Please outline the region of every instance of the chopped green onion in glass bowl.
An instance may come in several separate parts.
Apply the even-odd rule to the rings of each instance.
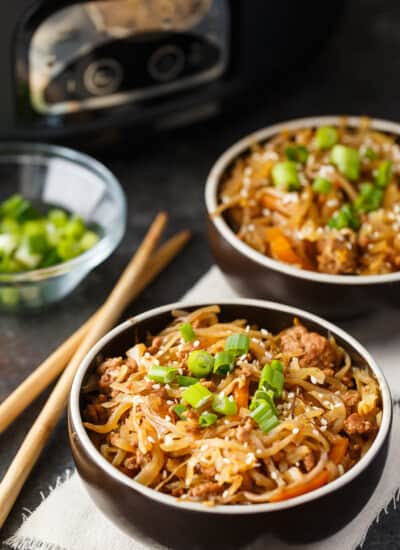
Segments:
[[[74,289],[90,271],[107,258],[117,246],[124,234],[126,222],[126,201],[122,190],[116,179],[104,166],[87,155],[62,147],[43,144],[15,143],[2,143],[0,147],[0,309],[13,312],[39,308],[58,301]]]

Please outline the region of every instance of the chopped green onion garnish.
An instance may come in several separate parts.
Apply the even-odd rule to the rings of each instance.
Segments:
[[[213,356],[207,352],[203,350],[198,350],[190,352],[188,359],[188,367],[190,371],[195,377],[200,378],[207,377],[211,372],[213,368],[214,360]]]
[[[236,333],[231,335],[227,338],[224,346],[225,350],[231,352],[235,356],[241,356],[247,354],[249,349],[249,336],[246,334],[240,333]]]
[[[389,161],[385,160],[379,165],[375,181],[376,185],[381,188],[385,188],[389,183],[391,179],[392,175],[392,163]]]
[[[185,342],[190,342],[194,340],[196,336],[191,324],[187,322],[181,324],[179,328],[181,336]]]
[[[275,186],[283,191],[295,191],[300,189],[300,182],[297,170],[296,164],[292,161],[284,161],[286,162],[281,162],[275,165],[272,170],[272,176],[273,182]]]
[[[75,258],[91,248],[98,242],[100,237],[93,231],[87,229],[84,222],[80,217],[68,214],[64,210],[55,208],[44,215],[37,212],[30,202],[20,195],[14,195],[0,204],[0,271],[9,273],[47,267]]]
[[[213,398],[212,403],[212,409],[216,412],[222,415],[235,415],[237,412],[237,405],[236,401],[225,396],[220,395],[216,394]]]
[[[365,182],[360,185],[360,192],[357,198],[355,199],[354,204],[355,209],[359,212],[366,212],[366,213],[374,211],[380,208],[383,200],[384,192],[383,190],[369,182]]]
[[[182,375],[178,375],[176,378],[176,382],[177,382],[179,386],[190,386],[197,383],[198,381],[198,379],[193,377]]]
[[[199,382],[195,383],[197,384],[192,385],[185,390],[182,394],[182,399],[194,408],[199,408],[205,404],[213,395],[208,389]]]
[[[343,205],[341,209],[328,221],[328,225],[330,228],[339,229],[347,228],[348,227],[354,230],[358,229],[360,225],[360,221],[357,212],[353,208],[351,204],[347,203],[348,204]]]
[[[266,401],[262,401],[250,414],[250,415],[258,425],[261,430],[265,433],[267,433],[279,424],[279,421],[277,417],[274,413],[272,408]]]
[[[207,427],[212,425],[217,421],[218,417],[214,414],[207,411],[205,411],[200,414],[199,419],[199,425],[202,427]]]
[[[364,153],[364,157],[365,157],[371,160],[375,160],[378,158],[378,154],[375,150],[370,147],[367,147]]]
[[[185,420],[185,416],[184,413],[188,410],[186,406],[182,404],[178,404],[173,407],[173,411],[176,413],[179,418]]]
[[[85,231],[85,232],[80,240],[79,244],[80,244],[81,251],[84,252],[88,250],[94,246],[100,239],[98,235],[93,231]]]
[[[293,161],[298,163],[305,164],[307,160],[308,156],[308,151],[306,147],[304,146],[298,145],[300,146],[289,146],[285,148],[285,154],[290,161]]]
[[[157,383],[168,384],[173,382],[177,374],[177,368],[155,365],[150,368],[147,375],[149,379]]]
[[[336,165],[340,172],[350,180],[355,180],[359,178],[360,168],[360,161],[359,154],[357,150],[353,148],[338,144],[333,147],[331,154],[331,159],[332,163]]]
[[[264,401],[268,403],[272,409],[275,415],[277,411],[274,401],[274,394],[273,390],[258,389],[253,396],[251,403],[249,408],[251,411],[257,408],[260,403]]]
[[[328,194],[332,189],[332,185],[331,181],[327,179],[322,177],[317,177],[314,181],[312,185],[312,188],[315,192],[323,194]]]
[[[221,352],[218,352],[215,356],[213,370],[214,374],[221,375],[225,375],[228,373],[233,371],[234,367],[234,354],[230,351],[225,351]]]
[[[60,228],[64,227],[67,223],[68,221],[68,217],[67,213],[63,210],[59,209],[51,209],[48,213],[48,218],[49,220],[55,227]]]
[[[275,397],[279,397],[281,396],[284,383],[283,365],[280,361],[274,360],[269,364],[265,365],[261,373],[260,382],[260,387],[266,390],[271,389],[274,393]]]
[[[335,127],[329,126],[325,126],[318,128],[315,134],[314,141],[315,146],[319,149],[328,149],[334,146],[338,141],[338,133]]]

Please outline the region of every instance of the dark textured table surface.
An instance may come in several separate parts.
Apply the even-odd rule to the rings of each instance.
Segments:
[[[128,230],[122,243],[112,258],[91,274],[81,286],[65,301],[45,312],[33,315],[0,317],[0,401],[56,346],[92,313],[109,291],[125,263],[143,236],[147,226],[157,210],[167,209],[171,218],[169,233],[188,226],[194,232],[192,242],[160,279],[148,288],[128,313],[133,313],[178,299],[213,263],[205,240],[203,202],[203,185],[211,164],[224,149],[243,134],[273,122],[306,115],[343,113],[363,114],[396,120],[400,119],[400,2],[396,0],[353,0],[333,38],[305,70],[294,79],[286,80],[279,88],[267,93],[235,113],[160,137],[148,143],[133,147],[129,157],[101,157],[121,181],[127,195],[129,206]],[[20,523],[22,508],[34,509],[40,501],[40,495],[72,462],[67,440],[65,416],[58,426],[29,478],[1,534],[0,541],[13,533]],[[370,529],[364,548],[370,550],[378,547],[387,550],[400,549],[400,511],[389,505],[389,513]],[[5,470],[45,399],[45,395],[22,415],[10,430],[0,436],[0,477]]]

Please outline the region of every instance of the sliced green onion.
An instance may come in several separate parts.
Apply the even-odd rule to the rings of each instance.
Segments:
[[[236,333],[229,336],[228,337],[225,342],[225,347],[224,345],[225,351],[231,352],[235,356],[241,356],[247,354],[249,349],[249,336],[246,334],[240,333]]]
[[[216,422],[218,418],[217,415],[207,411],[205,411],[200,414],[199,419],[199,425],[202,427],[207,427],[212,425]]]
[[[318,128],[315,134],[314,141],[315,146],[319,149],[328,149],[334,146],[338,141],[338,133],[337,129],[331,126],[323,126]]]
[[[177,382],[179,386],[190,386],[197,383],[198,381],[198,379],[193,377],[182,375],[178,375],[176,378],[176,382]]]
[[[147,376],[149,379],[157,383],[164,384],[168,384],[173,382],[177,374],[177,368],[155,365],[149,369]]]
[[[305,164],[307,160],[308,156],[308,151],[306,147],[304,146],[298,145],[300,146],[289,146],[285,148],[285,154],[290,161],[293,161],[298,163]]]
[[[85,231],[79,243],[80,245],[81,251],[84,252],[88,250],[94,246],[100,239],[100,237],[93,231]]]
[[[346,146],[338,144],[333,147],[331,154],[331,159],[332,163],[336,165],[340,172],[350,180],[356,180],[359,178],[360,168],[360,160],[358,151],[356,149]]]
[[[272,172],[272,177],[274,185],[278,188],[284,191],[295,191],[300,189],[300,182],[297,170],[296,162],[295,164],[292,160],[278,163],[273,167]]]
[[[391,179],[392,175],[392,163],[389,161],[385,160],[379,165],[376,176],[375,182],[377,186],[381,188],[385,188],[389,183]]]
[[[258,387],[265,389],[265,390],[270,389],[274,392],[275,397],[279,397],[281,396],[284,384],[283,366],[281,362],[274,360],[269,364],[265,365],[261,373],[260,382],[260,386]]]
[[[234,367],[234,354],[230,351],[221,351],[223,352],[218,352],[215,356],[213,370],[214,374],[221,375],[225,375],[228,373],[233,371]]]
[[[178,404],[173,407],[173,411],[176,413],[179,418],[185,420],[185,416],[184,413],[188,410],[186,406],[182,404]]]
[[[65,226],[63,230],[63,234],[68,237],[75,239],[80,239],[83,235],[85,231],[85,226],[84,222],[82,218],[78,216],[72,216],[71,218]]]
[[[212,405],[212,409],[216,412],[222,415],[229,415],[229,416],[237,414],[237,404],[234,400],[222,395],[217,394],[213,396]]]
[[[36,218],[38,214],[29,201],[28,201],[18,194],[14,194],[6,200],[0,205],[0,214],[5,217],[9,217],[19,221],[20,222]]]
[[[274,400],[274,394],[273,390],[258,389],[253,396],[249,408],[251,411],[256,409],[260,403],[264,401],[267,402],[275,414],[277,414],[277,411]]]
[[[374,211],[380,208],[383,200],[384,190],[368,182],[360,184],[360,190],[359,194],[355,200],[354,205],[355,209],[359,212],[366,212],[366,213]]]
[[[322,177],[317,177],[314,181],[312,185],[312,188],[315,192],[323,194],[328,194],[332,189],[332,185],[331,181],[327,179]]]
[[[181,324],[179,328],[181,336],[185,342],[189,342],[193,341],[196,337],[196,336],[191,324],[187,322]]]
[[[188,359],[188,367],[190,371],[195,377],[200,378],[207,377],[211,372],[213,368],[214,360],[213,356],[204,350],[198,350],[190,352]]]
[[[343,205],[339,211],[328,221],[328,225],[330,228],[339,229],[347,228],[348,227],[354,230],[358,229],[360,225],[360,220],[356,211],[351,204],[347,203],[348,204]]]
[[[261,430],[265,433],[267,433],[279,424],[279,421],[273,410],[267,402],[263,400],[250,414],[250,415],[258,425]]]
[[[67,213],[63,210],[59,209],[51,209],[48,213],[48,218],[49,220],[55,227],[60,228],[64,227],[67,223],[68,221],[68,217]]]
[[[185,390],[182,394],[182,399],[194,408],[199,408],[204,405],[208,401],[209,401],[213,394],[204,386],[199,382],[195,383],[197,384],[192,385]]]
[[[364,157],[368,158],[370,160],[375,160],[378,158],[378,154],[375,150],[370,147],[367,147],[364,153]]]

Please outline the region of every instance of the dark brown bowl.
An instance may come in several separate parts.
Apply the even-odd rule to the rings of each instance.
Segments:
[[[264,299],[272,299],[302,307],[331,318],[341,318],[353,316],[373,310],[383,305],[400,303],[400,272],[378,275],[336,275],[307,271],[273,259],[258,252],[237,238],[223,216],[212,216],[218,205],[218,193],[223,176],[235,160],[257,142],[264,142],[284,129],[295,129],[305,127],[315,127],[331,124],[338,124],[339,120],[338,116],[299,119],[271,126],[247,136],[232,146],[217,160],[208,177],[205,190],[205,199],[208,216],[208,233],[211,249],[218,265],[233,288],[243,296]],[[371,119],[371,127],[400,136],[400,124],[376,119]],[[358,126],[360,122],[359,118],[349,117],[348,122],[349,126]]]
[[[351,470],[327,485],[310,493],[279,503],[206,507],[202,504],[183,502],[137,483],[114,468],[97,450],[90,440],[82,423],[81,410],[81,386],[96,366],[96,360],[100,353],[102,357],[123,355],[131,346],[135,336],[144,337],[148,331],[155,334],[171,321],[171,310],[178,309],[192,310],[208,304],[173,304],[154,309],[122,323],[99,341],[84,359],[74,379],[69,402],[69,436],[74,459],[79,473],[93,501],[107,517],[125,532],[152,547],[158,543],[177,550],[212,549],[235,549],[244,548],[257,539],[266,540],[272,535],[289,541],[302,542],[317,540],[335,532],[356,516],[371,496],[380,478],[385,463],[392,416],[391,396],[383,373],[370,355],[356,340],[334,325],[306,312],[275,303],[251,300],[221,302],[221,319],[246,318],[275,332],[291,325],[294,317],[298,318],[304,325],[325,335],[332,334],[340,345],[346,349],[357,364],[370,367],[376,376],[381,390],[383,406],[382,423],[376,438],[368,452]]]

